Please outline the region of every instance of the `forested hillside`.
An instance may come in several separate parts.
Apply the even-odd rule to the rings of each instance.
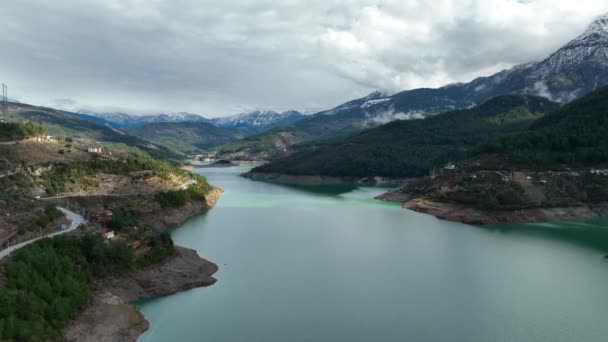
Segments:
[[[498,134],[508,134],[525,130],[537,119],[552,110],[559,108],[557,104],[541,97],[512,95],[498,97],[472,109],[449,112],[422,120],[393,122],[377,128],[369,130],[337,143],[331,144],[316,151],[299,153],[254,169],[254,172],[264,172],[303,175],[321,175],[343,177],[363,177],[374,176],[397,177],[409,177],[425,175],[432,168],[463,159],[468,156],[469,150],[481,142],[494,137]]]
[[[526,132],[509,136],[501,137],[479,149],[481,153],[497,153],[506,155],[510,163],[516,166],[543,168],[552,168],[590,166],[596,167],[608,164],[608,87],[599,90],[585,97],[573,102],[535,122]]]
[[[238,129],[234,128],[223,128],[217,127],[210,123],[204,122],[169,122],[167,123],[152,123],[130,129],[128,132],[131,134],[165,147],[174,153],[185,155],[198,153],[205,149],[233,142],[245,138],[253,133],[243,128]]]

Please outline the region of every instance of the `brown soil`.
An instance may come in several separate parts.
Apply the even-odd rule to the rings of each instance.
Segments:
[[[101,280],[96,283],[93,297],[89,305],[66,329],[64,334],[67,341],[116,341],[127,342],[134,341],[149,328],[149,324],[135,306],[130,303],[140,300],[170,295],[185,290],[213,285],[217,280],[211,276],[218,271],[217,265],[198,256],[196,251],[176,246],[176,254],[160,264],[114,277]],[[224,190],[214,187],[204,202],[193,202],[179,208],[149,210],[139,216],[140,222],[154,228],[161,229],[178,225],[190,218],[206,211],[215,206]],[[107,205],[108,196],[104,198],[89,198],[87,204],[91,206]],[[129,197],[125,198],[117,197],[112,199],[115,205],[146,199]]]
[[[199,257],[195,251],[176,246],[176,254],[161,264],[135,271],[117,278],[104,279],[95,284],[95,293],[88,307],[65,329],[65,338],[69,341],[91,341],[100,342],[109,341],[134,341],[149,328],[149,324],[135,306],[129,303],[140,300],[170,295],[182,291],[198,287],[213,285],[217,280],[211,276],[218,270],[218,266]]]
[[[435,216],[440,219],[444,220],[460,222],[467,224],[482,225],[496,224],[517,223],[546,222],[553,221],[596,218],[602,215],[602,207],[605,211],[606,206],[594,208],[583,205],[579,206],[552,208],[538,208],[513,211],[482,211],[463,205],[457,204],[433,202],[419,198],[415,198],[404,203],[404,208]]]
[[[392,191],[391,191],[375,197],[375,199],[388,202],[398,202],[403,203],[410,199],[412,197],[411,195],[401,191],[400,189]]]
[[[189,219],[195,216],[205,212],[211,208],[214,207],[223,192],[223,190],[219,188],[213,188],[206,197],[206,202],[198,201],[191,202],[181,207],[175,208],[157,208],[153,210],[141,211],[138,216],[138,219],[141,224],[157,229],[162,229],[168,227],[174,227],[180,225]]]

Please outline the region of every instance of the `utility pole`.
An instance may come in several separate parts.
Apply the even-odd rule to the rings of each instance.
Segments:
[[[2,110],[3,116],[0,121],[0,122],[4,122],[6,120],[7,116],[7,112],[8,108],[7,109],[8,103],[8,88],[3,82],[2,87],[2,98],[3,106]]]
[[[5,103],[6,92],[5,89],[5,85],[3,82],[2,87],[2,118],[0,118],[0,122],[4,122],[5,116],[6,116]]]

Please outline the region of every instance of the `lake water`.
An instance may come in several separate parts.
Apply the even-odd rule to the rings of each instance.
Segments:
[[[280,342],[327,342],[524,341],[608,341],[608,261],[603,258],[608,252],[608,220],[600,220],[582,223],[538,224],[481,228],[443,221],[371,199],[383,189],[338,187],[297,188],[252,181],[238,177],[245,167],[199,170],[214,184],[227,190],[218,205],[207,214],[191,220],[172,233],[176,244],[194,249],[220,266],[216,285],[142,303],[142,309],[152,328],[139,341]]]

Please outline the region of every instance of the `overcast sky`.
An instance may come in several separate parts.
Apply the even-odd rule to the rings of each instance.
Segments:
[[[392,93],[418,87],[434,87],[487,75],[515,64],[541,59],[582,32],[595,17],[608,11],[608,0],[228,0],[1,0],[0,5],[0,81],[9,84],[10,97],[29,103],[74,109],[121,110],[146,113],[187,111],[212,116],[221,116],[256,109],[315,111],[328,108],[376,90]]]

